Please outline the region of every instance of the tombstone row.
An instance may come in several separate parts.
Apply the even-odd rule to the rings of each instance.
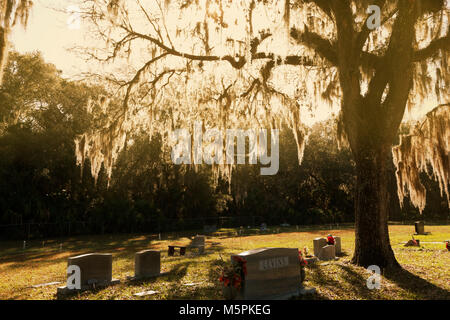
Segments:
[[[242,258],[246,264],[246,273],[244,285],[237,298],[242,299],[286,299],[300,294],[303,289],[301,285],[302,279],[300,271],[299,257],[298,249],[288,248],[262,248],[243,252],[237,255],[232,255],[231,258],[238,257]],[[80,282],[81,290],[90,288],[110,285],[118,282],[118,280],[112,279],[112,255],[105,253],[92,253],[68,258],[68,266],[77,266],[80,270]],[[156,276],[160,275],[160,252],[153,250],[144,250],[136,253],[135,258],[135,278]],[[59,287],[57,294],[64,294],[72,291],[69,287]]]
[[[320,260],[334,260],[336,257],[336,255],[341,255],[342,251],[341,250],[341,238],[337,236],[333,236],[334,242],[334,244],[328,244],[328,243],[327,239],[323,238],[315,238],[313,241],[314,252],[314,256],[318,258]]]
[[[298,248],[262,248],[247,251],[231,256],[232,262],[236,257],[245,262],[245,274],[241,290],[235,298],[244,300],[253,299],[287,299],[305,292],[302,286],[303,277]],[[92,253],[68,258],[68,267],[73,266],[79,269],[80,276],[79,280],[80,290],[101,286],[106,286],[119,282],[112,278],[112,255],[105,253]],[[161,275],[161,263],[160,252],[155,250],[143,250],[135,254],[135,279]],[[58,294],[72,293],[72,288],[68,288],[72,274],[67,280],[68,286],[58,288]],[[204,245],[200,239],[192,242],[191,246]],[[312,293],[315,289],[309,289]]]
[[[73,281],[78,282],[78,289],[82,290],[94,287],[111,285],[120,282],[116,279],[112,279],[112,254],[106,253],[91,253],[68,258],[68,269],[71,274],[68,279],[68,286],[58,288],[58,293],[63,294],[69,292],[72,288]],[[135,275],[131,279],[137,279],[149,277],[153,277],[161,275],[161,262],[160,251],[152,250],[143,250],[135,254]],[[205,236],[196,235],[188,247],[198,249],[198,253],[203,253],[205,244]],[[173,254],[173,250],[174,246],[169,246],[169,256]],[[180,247],[180,254],[182,248],[184,249],[187,247]],[[80,274],[78,279],[76,274],[77,272]]]
[[[68,272],[69,276],[67,282],[67,286],[57,288],[57,294],[66,294],[74,289],[83,290],[91,288],[100,287],[116,284],[120,281],[112,278],[112,254],[108,253],[90,253],[68,258]],[[144,250],[135,253],[135,274],[133,279],[137,279],[149,277],[153,277],[161,275],[160,252],[155,250]]]

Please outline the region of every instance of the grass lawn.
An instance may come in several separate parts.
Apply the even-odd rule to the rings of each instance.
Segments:
[[[301,299],[450,299],[450,253],[445,248],[443,241],[450,238],[450,226],[426,226],[426,231],[431,231],[431,235],[415,237],[421,240],[421,247],[404,247],[402,243],[410,239],[415,227],[392,225],[389,228],[392,246],[396,256],[404,270],[383,275],[380,290],[369,290],[366,286],[366,281],[369,275],[365,269],[349,264],[354,247],[354,231],[351,227],[334,230],[321,229],[269,228],[269,233],[261,234],[255,230],[252,234],[239,237],[230,235],[235,234],[235,230],[221,230],[217,235],[207,237],[205,255],[196,256],[188,251],[186,256],[167,257],[167,244],[189,244],[189,238],[178,234],[163,234],[160,241],[157,235],[121,235],[83,236],[65,239],[60,251],[60,240],[47,241],[43,246],[42,241],[30,241],[26,250],[22,250],[22,242],[0,242],[0,299],[56,299],[56,288],[66,282],[67,257],[92,252],[113,253],[113,277],[121,280],[120,284],[92,292],[85,292],[68,297],[72,299],[222,299],[221,288],[215,269],[221,257],[228,260],[231,254],[262,247],[282,247],[301,248],[308,247],[309,251],[313,251],[312,239],[330,233],[341,237],[344,255],[337,261],[320,263],[307,268],[305,286],[315,287],[318,292],[314,295],[301,297]],[[170,274],[154,279],[142,281],[127,281],[125,277],[134,275],[134,252],[145,249],[161,249],[161,271],[171,271]],[[138,297],[132,295],[147,290],[157,290],[157,295]],[[36,288],[30,286],[60,280],[62,284]]]

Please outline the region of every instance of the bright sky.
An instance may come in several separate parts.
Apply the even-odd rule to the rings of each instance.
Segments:
[[[18,52],[41,51],[46,61],[55,64],[57,68],[63,71],[64,76],[70,77],[75,75],[81,71],[85,71],[82,66],[86,64],[82,59],[78,58],[74,53],[68,52],[68,49],[77,45],[86,44],[86,39],[82,24],[78,30],[76,23],[71,23],[71,15],[54,10],[65,10],[76,4],[76,0],[35,0],[31,13],[30,19],[26,30],[22,27],[15,28],[10,39]]]
[[[86,62],[78,57],[75,53],[67,51],[68,49],[77,46],[86,46],[93,43],[88,39],[87,28],[81,23],[77,25],[76,15],[62,12],[60,10],[69,10],[75,6],[78,0],[34,0],[34,4],[27,28],[17,27],[14,29],[10,39],[16,50],[23,53],[37,50],[41,51],[46,61],[55,64],[58,69],[62,70],[64,77],[72,77],[84,71],[88,71],[88,67]],[[309,112],[303,112],[302,117],[304,122],[308,124],[327,119],[333,112],[336,114],[338,110],[333,110],[326,106],[319,106],[313,114]],[[436,105],[436,101],[430,101],[430,103],[414,112],[413,119],[423,114]],[[409,119],[412,115],[407,114],[404,119]]]

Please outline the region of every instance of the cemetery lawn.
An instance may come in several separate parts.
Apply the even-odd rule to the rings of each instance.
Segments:
[[[348,263],[352,255],[354,246],[354,229],[350,227],[330,230],[288,227],[269,227],[265,235],[254,229],[245,229],[246,235],[239,237],[234,229],[221,229],[214,235],[207,236],[205,254],[200,256],[188,250],[185,256],[167,256],[167,245],[172,244],[187,244],[191,241],[185,234],[162,234],[162,240],[158,240],[158,235],[121,235],[85,236],[47,241],[32,241],[27,243],[27,249],[23,250],[22,241],[0,242],[0,299],[56,299],[56,287],[65,285],[67,262],[68,257],[91,252],[111,253],[113,257],[113,278],[120,279],[120,284],[89,292],[85,292],[67,297],[67,299],[199,299],[222,299],[221,284],[218,280],[219,276],[216,269],[221,257],[228,262],[230,254],[262,247],[280,247],[301,248],[308,247],[309,251],[313,251],[312,241],[315,237],[324,236],[330,233],[336,236],[341,236],[343,255],[337,261],[321,263],[307,267],[305,286],[316,288],[317,294],[299,297],[298,299],[450,299],[450,253],[445,248],[444,240],[450,239],[450,226],[426,226],[425,231],[431,231],[430,235],[414,237],[421,240],[421,247],[404,247],[403,244],[410,239],[415,226],[389,225],[392,247],[398,260],[404,269],[398,272],[390,272],[382,275],[381,290],[369,290],[365,284],[369,275],[365,269]],[[167,275],[154,279],[138,281],[127,281],[127,276],[134,276],[134,253],[144,249],[152,249],[161,250],[161,271],[172,271]],[[153,289],[157,294],[138,298],[132,294]],[[31,285],[60,281],[62,283],[36,288],[31,288]],[[63,244],[60,251],[61,240]]]

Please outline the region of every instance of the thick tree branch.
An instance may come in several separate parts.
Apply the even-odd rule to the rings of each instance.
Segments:
[[[290,33],[291,37],[297,41],[298,43],[303,44],[312,49],[313,49],[320,55],[329,61],[332,65],[337,65],[337,58],[336,51],[334,45],[328,40],[323,38],[316,33],[310,32],[305,25],[305,31],[301,33],[298,29],[292,28]]]
[[[246,61],[245,57],[239,57],[236,59],[230,55],[222,56],[222,57],[211,55],[197,55],[186,53],[180,52],[163,44],[161,41],[148,35],[143,34],[129,29],[123,26],[121,27],[131,34],[139,37],[139,38],[147,40],[153,43],[162,49],[168,54],[175,56],[181,57],[192,60],[203,61],[221,61],[219,60],[228,61],[235,69],[241,69],[245,65]]]
[[[313,3],[319,8],[331,19],[333,19],[329,0],[303,0],[307,3]]]
[[[223,56],[221,57],[213,55],[197,55],[180,52],[173,48],[167,46],[157,39],[147,35],[139,33],[122,26],[122,28],[131,34],[140,38],[150,41],[162,49],[168,54],[192,60],[203,61],[228,61],[235,69],[240,69],[248,62],[244,56],[233,57],[229,55]],[[315,64],[313,60],[302,56],[287,56],[285,59],[278,57],[271,53],[260,52],[253,55],[252,59],[272,59],[276,65],[286,64],[293,65],[301,65],[314,66]],[[270,35],[264,35],[259,41],[255,40],[252,47],[256,47],[261,41],[265,39]]]
[[[433,56],[434,55],[440,50],[450,50],[450,29],[449,31],[445,37],[442,37],[432,41],[431,42],[428,46],[422,49],[415,51],[414,54],[413,60],[416,62],[422,61]]]
[[[375,69],[375,70],[381,68],[383,63],[383,57],[375,54],[363,51],[361,54],[361,58],[360,63],[362,67],[366,70]]]

